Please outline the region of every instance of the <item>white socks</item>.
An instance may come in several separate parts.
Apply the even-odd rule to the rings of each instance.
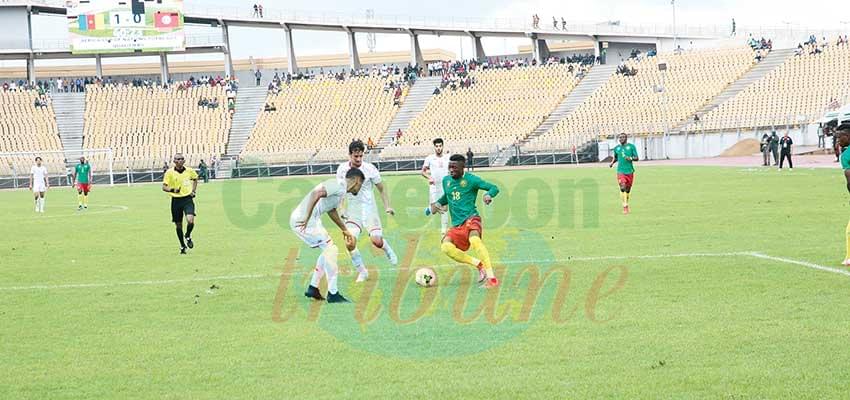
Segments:
[[[35,212],[39,212],[42,213],[44,212],[45,198],[38,197],[35,201]]]
[[[353,265],[354,265],[359,273],[366,271],[366,270],[362,257],[362,255],[359,250],[355,248],[354,250],[350,252],[351,257]]]

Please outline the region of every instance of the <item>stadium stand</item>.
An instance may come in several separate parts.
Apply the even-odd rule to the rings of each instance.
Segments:
[[[281,85],[279,93],[268,95],[267,103],[275,105],[276,111],[262,112],[241,155],[242,160],[261,159],[268,163],[283,163],[304,162],[310,159],[317,161],[333,161],[347,158],[347,146],[354,139],[360,139],[366,142],[370,137],[375,141],[380,139],[398,109],[394,104],[394,94],[392,89],[385,89],[388,82],[396,82],[396,77],[390,76],[384,78],[373,75],[340,79],[322,77],[306,80],[293,80],[288,84]],[[407,88],[404,84],[401,99],[406,96]]]
[[[584,138],[609,135],[619,131],[634,135],[659,134],[693,113],[702,105],[710,100],[754,65],[754,51],[748,47],[690,51],[679,54],[670,53],[630,60],[621,69],[626,72],[614,75],[605,85],[592,95],[569,116],[561,121],[549,132],[533,140],[525,147],[524,151],[535,151],[580,144]],[[658,70],[659,63],[667,63],[666,73]],[[659,89],[663,84],[664,90],[663,97]]]
[[[469,73],[474,82],[471,87],[455,89],[447,88],[431,99],[423,112],[412,121],[408,130],[396,144],[383,150],[381,156],[388,159],[421,157],[431,153],[431,139],[441,137],[446,141],[447,149],[453,152],[465,152],[470,147],[475,154],[485,155],[493,153],[496,148],[503,148],[528,136],[578,83],[577,75],[584,70],[577,64],[551,64],[543,66],[516,67],[511,69],[479,69]]]
[[[122,85],[88,85],[86,92],[85,132],[84,149],[112,148],[115,162],[114,168],[119,169],[126,167],[131,170],[160,169],[163,163],[169,163],[174,153],[183,152],[187,158],[187,165],[197,165],[201,159],[207,159],[224,153],[230,121],[227,115],[227,101],[224,86],[194,86],[187,89],[161,89],[153,87],[134,87]],[[215,108],[198,105],[201,98],[217,100],[219,106]],[[103,168],[106,160],[91,160],[94,168]]]
[[[702,118],[703,129],[710,130],[791,125],[814,121],[821,116],[831,101],[841,98],[850,92],[850,44],[834,45],[815,44],[803,46],[798,50],[798,55],[790,58],[782,65]]]
[[[41,99],[38,92],[34,90],[0,90],[0,152],[9,153],[26,152],[61,151],[62,147],[58,134],[53,108],[51,102],[45,98],[47,106],[36,106],[36,101]],[[4,155],[4,161],[0,163],[0,176],[28,176],[30,167],[34,164],[34,155]],[[61,153],[41,155],[45,166],[51,174],[64,174],[65,170],[64,158]]]

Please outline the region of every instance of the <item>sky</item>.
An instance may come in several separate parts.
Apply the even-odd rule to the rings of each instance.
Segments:
[[[484,19],[511,18],[520,22],[529,21],[531,14],[539,13],[543,27],[550,25],[552,16],[563,17],[568,21],[596,23],[610,20],[632,25],[672,24],[674,7],[669,0],[599,0],[591,1],[531,0],[516,1],[506,0],[430,0],[425,2],[404,0],[373,0],[369,1],[327,0],[321,2],[302,0],[274,1],[261,1],[266,10],[279,9],[317,16],[332,16],[342,14],[365,16],[367,8],[373,10],[375,14],[385,16],[425,16],[446,19],[480,18]],[[675,0],[676,26],[695,25],[715,25],[730,27],[732,18],[736,19],[740,31],[747,26],[796,27],[826,27],[850,31],[850,7],[837,0],[814,0],[806,2],[804,8],[799,1],[775,0],[717,0],[713,1]],[[232,28],[231,43],[234,59],[248,58],[279,57],[285,54],[282,31],[241,28]],[[300,55],[347,53],[347,44],[343,33],[296,31],[294,35],[296,53]],[[471,40],[454,37],[421,37],[420,42],[423,49],[440,48],[451,51],[459,56],[470,57],[472,50]],[[65,38],[67,31],[64,18],[40,16],[33,20],[35,40]],[[250,10],[257,0],[186,0],[186,6]],[[375,51],[407,51],[411,42],[405,35],[377,35]],[[488,54],[515,54],[518,46],[525,43],[522,39],[484,39],[484,47]],[[366,34],[358,34],[358,46],[361,53],[368,51]],[[187,34],[218,33],[214,31],[188,27]]]

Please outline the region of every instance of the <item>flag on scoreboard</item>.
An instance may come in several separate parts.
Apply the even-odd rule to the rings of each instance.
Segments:
[[[155,28],[162,30],[163,29],[173,29],[179,27],[179,13],[173,12],[167,12],[157,11],[154,17],[154,24]]]
[[[104,14],[95,14],[79,15],[77,19],[80,32],[81,31],[105,29]]]

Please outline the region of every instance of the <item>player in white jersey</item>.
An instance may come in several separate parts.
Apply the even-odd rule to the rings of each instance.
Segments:
[[[344,176],[350,169],[357,168],[363,172],[365,179],[362,189],[358,194],[348,194],[347,199],[347,207],[345,211],[346,226],[356,239],[363,230],[367,230],[372,243],[377,249],[382,249],[392,265],[397,265],[398,259],[388,242],[384,240],[380,218],[377,211],[377,207],[372,188],[377,188],[385,206],[385,212],[390,215],[394,215],[395,211],[391,207],[388,192],[383,185],[379,171],[373,164],[363,161],[365,146],[362,141],[356,140],[349,145],[349,161],[341,164],[337,172],[337,178]],[[356,246],[356,240],[348,245],[348,250],[352,258],[352,262],[359,272],[356,282],[362,282],[368,279],[368,272],[362,260],[362,256]]]
[[[48,176],[48,172],[45,166],[42,165],[42,157],[36,157],[35,159],[36,165],[31,167],[31,171],[29,186],[34,195],[35,205],[35,212],[40,213],[44,213],[45,195],[46,192],[49,187]]]
[[[442,138],[435,138],[433,142],[435,153],[430,155],[425,159],[421,173],[429,182],[429,200],[428,207],[439,199],[443,194],[442,182],[444,177],[448,175],[448,167],[450,154],[444,154],[444,142]],[[441,234],[445,236],[448,228],[448,221],[449,215],[446,213],[441,213]]]
[[[328,214],[331,219],[341,230],[346,243],[354,243],[355,237],[347,229],[337,210],[347,193],[357,195],[365,179],[363,173],[357,169],[349,169],[343,179],[329,179],[316,186],[300,203],[290,215],[290,226],[295,235],[312,248],[319,248],[323,250],[317,260],[310,284],[305,292],[305,296],[318,300],[325,300],[318,288],[322,276],[327,274],[328,288],[327,302],[331,303],[348,302],[338,291],[337,283],[338,265],[338,249],[329,236],[321,221],[322,214]]]

